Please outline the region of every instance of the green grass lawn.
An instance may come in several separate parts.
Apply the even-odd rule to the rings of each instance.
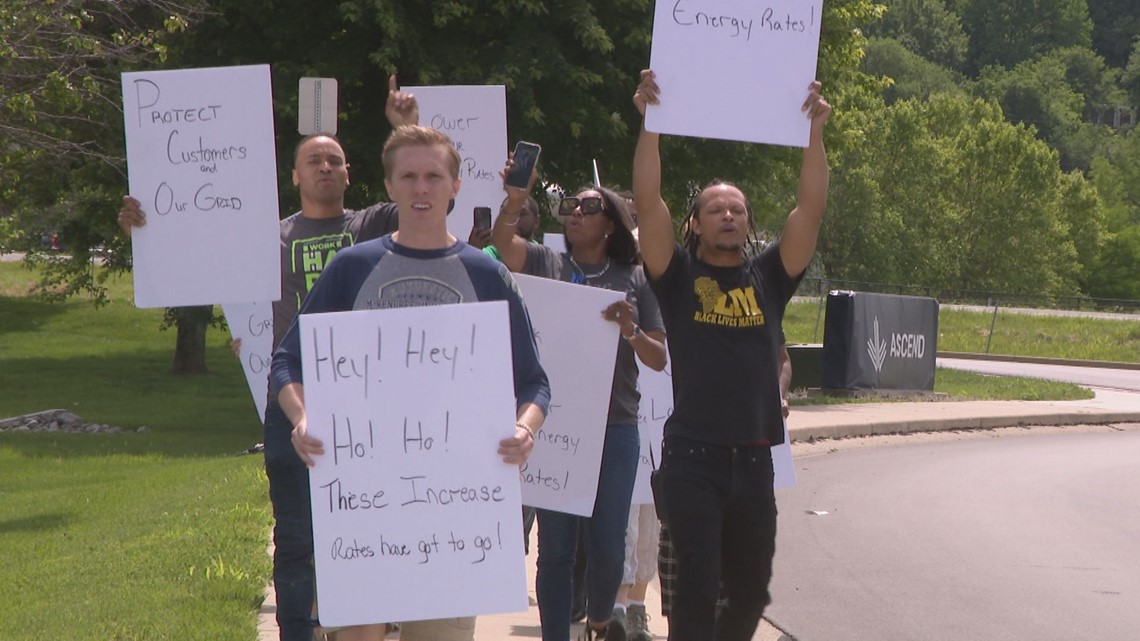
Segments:
[[[0,418],[53,408],[69,409],[87,421],[151,430],[113,435],[0,433],[0,614],[0,639],[135,640],[254,640],[255,613],[269,575],[268,542],[270,515],[260,457],[235,455],[260,440],[260,427],[239,365],[226,346],[229,337],[216,329],[207,333],[209,376],[180,378],[169,373],[175,336],[158,330],[162,310],[139,310],[132,305],[130,277],[110,281],[110,303],[98,310],[86,299],[48,305],[25,296],[34,275],[17,264],[0,263]],[[957,398],[1068,398],[1085,392],[1076,387],[1031,380],[1004,379],[940,370],[937,388]],[[1064,331],[1051,339],[1036,334],[1057,326],[1045,323],[1041,329],[1009,330],[1013,344],[1033,336],[1040,353],[1069,342],[1098,350],[1122,344],[1121,354],[1137,361],[1137,328]],[[795,304],[789,317],[788,336],[792,342],[811,342],[816,305]],[[950,337],[970,330],[956,330],[949,320],[942,327]]]
[[[1008,355],[1140,363],[1140,318],[1134,321],[1065,317],[1036,316],[998,311],[989,353]],[[937,349],[943,351],[985,353],[993,314],[943,308],[939,314],[939,333]],[[785,334],[789,343],[821,343],[823,339],[823,318],[819,316],[819,303],[812,301],[796,301],[789,306],[785,319]]]
[[[130,278],[112,283],[112,302],[97,311],[88,300],[49,304],[23,297],[32,275],[15,264],[0,264],[0,418],[50,408],[66,408],[87,420],[134,429],[145,424],[151,431],[113,435],[0,433],[0,577],[0,617],[3,639],[181,640],[254,639],[257,610],[270,569],[266,550],[270,518],[260,457],[235,455],[260,440],[260,427],[239,365],[225,345],[227,336],[211,329],[207,359],[212,373],[199,378],[170,375],[174,331],[160,332],[161,310],[138,310],[129,302]]]

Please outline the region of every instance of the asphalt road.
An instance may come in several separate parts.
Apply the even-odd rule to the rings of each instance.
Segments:
[[[770,619],[801,641],[1130,640],[1140,636],[1140,425],[1121,427],[1007,429],[982,433],[884,437],[835,442],[797,459],[798,486],[778,492],[780,523]]]

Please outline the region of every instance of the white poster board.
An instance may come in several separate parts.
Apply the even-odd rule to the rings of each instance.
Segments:
[[[809,143],[810,122],[801,109],[816,74],[822,6],[822,0],[659,0],[656,4],[652,41],[651,62],[661,94],[661,105],[647,108],[645,127],[649,132],[805,147]]]
[[[272,302],[259,302],[255,303],[228,303],[221,306],[233,339],[241,339],[240,351],[238,356],[252,397],[260,419],[264,423],[268,389],[268,379],[272,356],[273,328],[273,317]]]
[[[139,200],[148,224],[132,231],[135,302],[140,307],[189,306],[279,299],[281,293],[277,178],[269,66],[254,66],[122,73],[122,83],[130,194]]]
[[[486,206],[492,209],[492,221],[496,218],[505,195],[500,174],[506,162],[508,149],[505,87],[501,85],[481,86],[434,86],[404,87],[403,91],[414,94],[418,103],[421,125],[429,126],[444,132],[451,138],[461,158],[460,171],[462,186],[454,207],[448,218],[448,230],[462,241],[468,240],[473,224],[473,208],[479,206]]]
[[[502,462],[497,442],[514,434],[515,406],[507,303],[493,302],[299,316],[308,431],[323,441],[325,452],[310,471],[317,588],[321,622],[334,626],[431,619],[526,610],[528,606],[522,534],[519,468]]]
[[[787,418],[783,421],[784,443],[772,448],[772,456],[774,471],[774,489],[781,489],[796,486],[796,474],[791,450],[790,437],[787,425]]]
[[[653,504],[653,499],[649,481],[650,472],[661,465],[661,448],[665,421],[673,412],[673,399],[671,363],[668,363],[663,371],[655,371],[639,362],[639,374],[638,383],[640,395],[638,426],[641,445],[639,462],[632,500],[632,505]]]
[[[566,252],[565,235],[561,233],[543,233],[543,245],[544,245],[559,252]]]
[[[592,515],[596,495],[619,337],[619,325],[603,320],[601,313],[609,305],[625,298],[625,293],[523,275],[514,275],[530,313],[542,364],[550,382],[552,401],[550,412],[536,438],[536,447],[521,471],[523,504],[582,516]]]

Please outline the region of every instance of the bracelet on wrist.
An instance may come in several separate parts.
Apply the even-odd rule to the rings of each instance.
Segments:
[[[623,335],[623,338],[627,341],[632,341],[643,333],[641,329],[638,325],[634,325],[629,336]]]
[[[536,441],[535,436],[536,434],[533,428],[526,424],[521,421],[517,421],[515,425],[520,428],[524,429],[530,436],[532,441]]]

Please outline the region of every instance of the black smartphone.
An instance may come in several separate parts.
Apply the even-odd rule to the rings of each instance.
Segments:
[[[525,189],[528,185],[532,173],[537,163],[541,150],[539,145],[519,140],[515,147],[513,159],[515,165],[505,179],[505,185]]]
[[[473,224],[474,228],[488,230],[491,228],[491,207],[478,206],[473,209]]]

